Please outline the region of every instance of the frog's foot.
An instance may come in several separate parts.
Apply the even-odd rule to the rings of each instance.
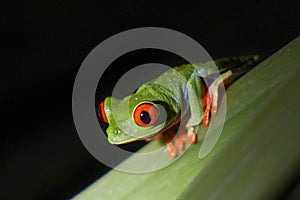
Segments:
[[[187,133],[183,133],[179,135],[181,136],[178,136],[186,143],[195,144],[197,141],[197,136],[195,132],[194,133],[194,129],[193,127],[189,127],[188,129],[187,127]]]
[[[210,121],[210,116],[212,105],[212,94],[209,88],[208,90],[203,98],[201,99],[202,103],[202,104],[205,108],[204,114],[203,117],[202,122],[204,126],[208,126],[208,125]],[[214,109],[216,109],[215,107]]]
[[[184,148],[184,141],[173,133],[174,132],[168,133],[168,132],[163,135],[165,140],[166,141],[169,153],[169,156],[172,158],[176,157],[179,151],[182,151]]]
[[[205,95],[201,100],[202,104],[205,108],[205,109],[202,122],[204,126],[208,126],[208,125],[210,121],[210,114],[213,115],[215,115],[216,114],[218,109],[219,93],[219,88],[223,86],[224,88],[223,81],[227,80],[232,76],[232,72],[230,71],[228,71],[220,76],[215,80],[213,82],[209,87]]]
[[[188,140],[187,141],[191,144],[195,144],[197,141],[197,136],[195,132],[194,133],[194,128],[192,127],[188,127],[187,130],[187,134]]]
[[[177,135],[173,133],[166,133],[163,135],[168,147],[169,152],[169,156],[172,158],[176,157],[178,153],[179,152],[183,150],[185,146],[185,143],[195,144],[197,140],[197,136],[194,131],[194,127],[190,127],[187,129],[187,133],[182,133]]]

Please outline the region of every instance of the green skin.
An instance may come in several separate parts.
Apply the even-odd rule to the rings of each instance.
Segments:
[[[190,110],[190,116],[186,124],[186,128],[192,127],[201,123],[203,118],[203,106],[200,99],[204,96],[203,91],[206,86],[202,78],[204,78],[212,74],[219,73],[223,73],[234,71],[236,68],[243,69],[247,68],[246,72],[259,60],[259,56],[245,56],[243,57],[225,58],[202,64],[187,64],[179,66],[165,72],[155,79],[140,86],[135,93],[119,100],[113,97],[107,97],[104,102],[104,111],[108,121],[109,126],[106,131],[108,136],[108,141],[113,144],[122,144],[144,139],[150,138],[165,131],[180,121],[183,115]],[[133,117],[134,110],[139,104],[149,102],[157,106],[160,113],[159,117],[164,119],[158,120],[158,122],[150,126],[144,127],[137,125]],[[245,70],[239,70],[238,75],[243,74]],[[218,85],[216,85],[212,90],[217,90]],[[234,72],[228,75],[236,75]],[[217,79],[213,82],[221,82]]]

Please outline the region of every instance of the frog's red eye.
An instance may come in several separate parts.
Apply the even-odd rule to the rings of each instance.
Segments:
[[[100,119],[106,123],[108,123],[108,121],[105,113],[104,106],[104,101],[101,101],[101,102],[98,107],[98,111],[97,114]]]
[[[155,106],[153,104],[149,103],[142,103],[144,104],[140,104],[134,111],[134,113],[133,115],[134,119],[137,124],[137,125],[145,127],[153,125],[158,119],[159,112]]]

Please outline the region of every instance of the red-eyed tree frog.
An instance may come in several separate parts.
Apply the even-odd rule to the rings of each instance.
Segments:
[[[121,99],[117,99],[113,97],[108,97],[98,105],[98,116],[105,122],[109,124],[107,131],[108,141],[113,144],[122,144],[132,142],[138,140],[150,140],[162,136],[167,142],[170,157],[175,157],[179,151],[183,150],[185,142],[193,144],[197,141],[197,136],[194,130],[195,126],[201,123],[205,126],[208,126],[210,119],[210,115],[215,115],[217,111],[219,94],[218,89],[223,82],[227,84],[232,82],[245,73],[259,62],[259,56],[255,55],[253,56],[247,56],[224,58],[202,64],[186,64],[175,67],[165,72],[155,79],[140,86],[133,94]],[[185,118],[185,126],[186,130],[184,133],[174,134],[174,129],[183,118]],[[205,80],[218,73],[218,76],[210,83]]]

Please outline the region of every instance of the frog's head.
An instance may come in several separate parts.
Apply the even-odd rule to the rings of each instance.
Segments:
[[[105,122],[109,124],[107,131],[108,141],[113,144],[122,144],[151,137],[160,132],[165,128],[169,126],[174,118],[174,112],[169,105],[164,102],[158,101],[156,97],[149,94],[149,90],[147,97],[139,94],[134,94],[126,97],[122,99],[117,99],[113,97],[108,97],[103,101],[100,104],[98,108],[98,116]]]

